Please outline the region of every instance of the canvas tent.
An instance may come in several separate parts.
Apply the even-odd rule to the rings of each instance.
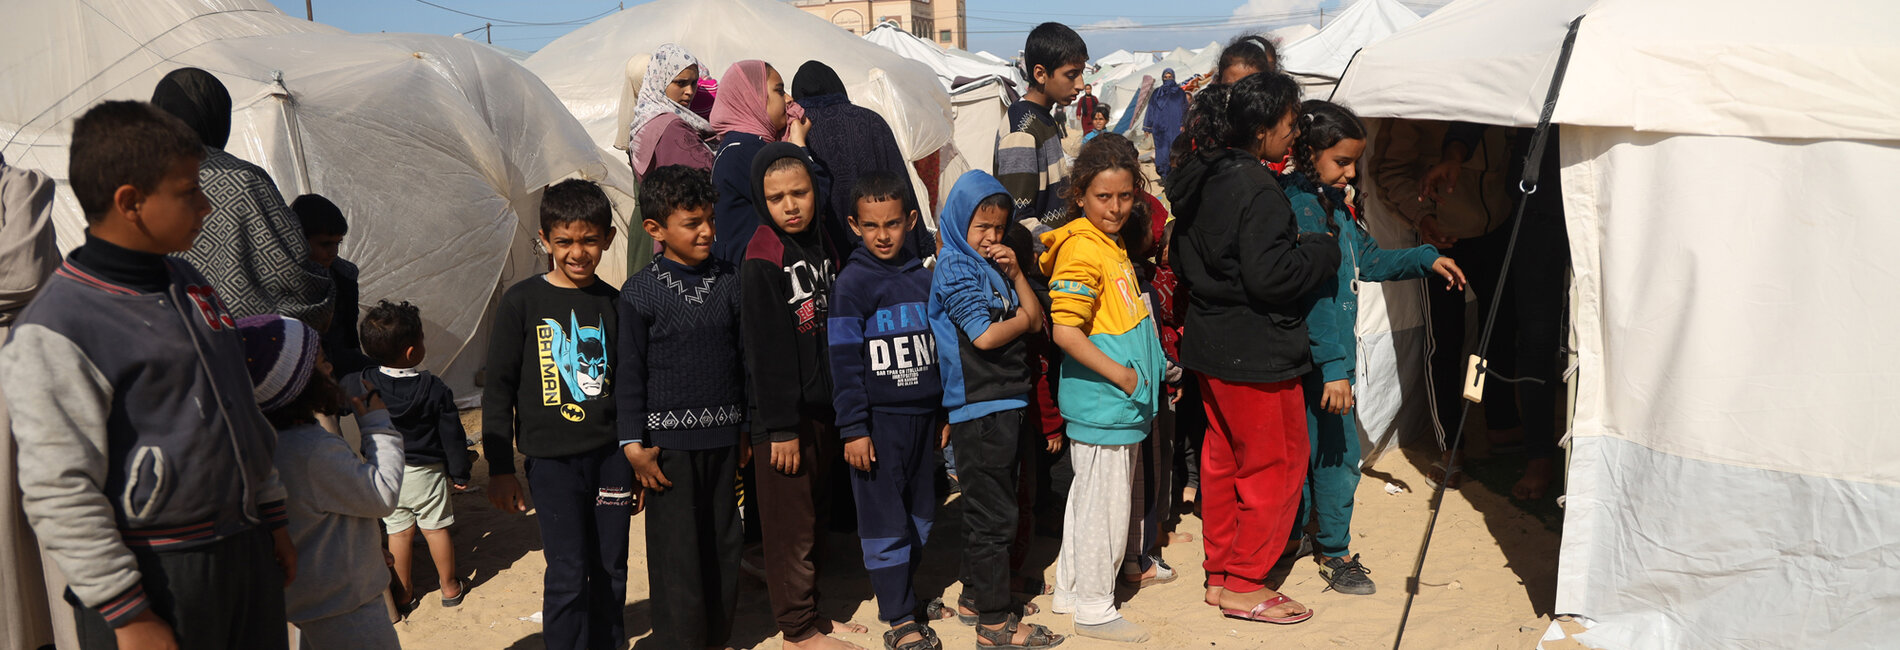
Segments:
[[[1560,123],[1561,181],[1573,263],[1572,316],[1576,391],[1556,612],[1579,615],[1589,629],[1576,640],[1604,648],[1883,647],[1900,635],[1892,610],[1900,591],[1900,436],[1891,435],[1897,360],[1890,323],[1900,316],[1900,292],[1889,281],[1890,242],[1900,238],[1886,189],[1900,168],[1900,42],[1900,5],[1872,0],[1841,2],[1794,20],[1762,20],[1787,10],[1770,0],[1570,1],[1460,0],[1358,55],[1336,95],[1367,116],[1462,120],[1520,127],[1536,123],[1569,21],[1582,17],[1552,121]]]
[[[1267,38],[1279,48],[1284,48],[1319,32],[1319,29],[1310,24],[1302,23],[1285,27],[1277,28],[1266,33]]]
[[[603,150],[610,148],[625,125],[619,123],[619,103],[627,81],[626,64],[631,57],[649,55],[660,45],[673,42],[688,50],[718,76],[736,61],[762,59],[778,70],[789,88],[798,68],[808,60],[819,60],[834,68],[845,84],[853,103],[875,110],[888,122],[905,156],[912,161],[930,156],[952,140],[949,98],[929,67],[898,55],[786,3],[769,0],[659,0],[620,11],[552,41],[524,64],[547,83]]]
[[[1281,67],[1301,83],[1304,94],[1310,98],[1325,98],[1331,95],[1333,86],[1354,56],[1364,48],[1418,21],[1420,16],[1395,0],[1357,0],[1322,29],[1302,39],[1280,47]]]
[[[541,188],[571,175],[592,178],[627,196],[634,190],[631,172],[604,159],[552,93],[528,71],[486,45],[442,36],[387,34],[356,35],[284,15],[265,0],[47,0],[12,4],[6,20],[0,22],[0,68],[8,74],[0,89],[0,147],[11,164],[43,170],[60,180],[55,219],[62,251],[80,244],[85,222],[65,182],[71,120],[103,99],[148,99],[158,79],[175,68],[193,66],[213,72],[230,90],[234,106],[229,151],[268,170],[287,199],[308,192],[321,192],[341,206],[353,226],[341,253],[363,268],[362,299],[408,299],[420,307],[431,349],[425,367],[444,377],[465,403],[480,399],[473,379],[485,358],[485,326],[498,290],[546,267],[531,241]],[[605,277],[624,276],[624,268],[602,267]]]

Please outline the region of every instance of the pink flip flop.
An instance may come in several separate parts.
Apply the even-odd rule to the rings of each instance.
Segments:
[[[1277,618],[1264,616],[1264,612],[1283,603],[1292,602],[1286,595],[1281,595],[1256,605],[1251,611],[1222,608],[1221,612],[1225,617],[1241,620],[1286,625],[1299,623],[1311,618],[1315,611],[1310,607],[1303,613],[1291,616]]]

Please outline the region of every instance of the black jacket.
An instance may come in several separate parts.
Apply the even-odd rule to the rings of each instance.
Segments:
[[[443,381],[426,371],[403,377],[392,376],[373,366],[362,371],[360,376],[376,389],[385,403],[395,428],[402,434],[404,441],[405,464],[415,466],[444,464],[445,474],[454,481],[464,483],[470,481],[470,463],[466,450],[467,437],[452,392]],[[361,382],[344,382],[359,393]]]
[[[1179,223],[1172,243],[1176,270],[1189,302],[1179,362],[1187,368],[1230,382],[1267,383],[1295,379],[1312,368],[1301,297],[1332,281],[1341,257],[1337,243],[1327,233],[1299,233],[1289,201],[1269,170],[1252,156],[1235,149],[1190,155],[1169,177],[1167,193]]]
[[[753,206],[761,223],[748,243],[746,255],[740,266],[741,324],[745,360],[749,370],[750,392],[756,405],[752,442],[795,440],[801,421],[810,419],[832,422],[832,389],[829,371],[827,322],[830,294],[838,266],[836,255],[824,233],[823,219],[814,214],[811,228],[795,235],[781,231],[761,199],[764,171],[777,159],[794,156],[812,166],[803,149],[786,143],[772,143],[756,154],[752,166]],[[822,207],[825,197],[820,190],[813,203]]]

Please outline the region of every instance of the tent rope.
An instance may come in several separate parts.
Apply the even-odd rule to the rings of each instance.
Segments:
[[[1564,39],[1538,123],[1532,133],[1519,188],[1526,199],[1537,190],[1543,156],[1547,146],[1551,121],[1583,15],[1571,20]],[[1394,650],[1401,648],[1406,625],[1419,590],[1419,583],[1441,509],[1444,494],[1454,468],[1447,465],[1444,480],[1437,482],[1429,507],[1430,515],[1423,533],[1413,571],[1407,579],[1406,598],[1393,645]],[[1498,286],[1503,287],[1507,281],[1528,201],[1520,200],[1516,210],[1499,275]],[[1499,290],[1492,296],[1477,349],[1481,351],[1488,349],[1503,292]],[[1458,427],[1446,449],[1459,449],[1472,401],[1463,400]]]

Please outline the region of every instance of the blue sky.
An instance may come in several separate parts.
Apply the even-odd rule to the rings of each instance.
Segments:
[[[1007,57],[1017,52],[1028,30],[1041,21],[1056,20],[1078,27],[1096,56],[1118,49],[1167,50],[1179,46],[1193,48],[1246,31],[1257,31],[1304,22],[1318,25],[1322,9],[1330,16],[1352,0],[1207,0],[1190,2],[1141,0],[1039,0],[1031,4],[1015,0],[965,0],[971,50],[986,50]],[[567,23],[550,25],[495,25],[492,35],[497,45],[532,51],[585,23],[584,19],[603,15],[622,6],[621,0],[428,0],[446,10],[415,0],[311,0],[317,20],[354,32],[414,32],[444,34],[466,33],[480,40],[485,19],[461,14],[456,11],[521,23]],[[272,0],[279,8],[294,16],[304,16],[305,0]],[[1449,0],[1421,0],[1405,3],[1421,14]],[[641,5],[643,0],[627,0],[625,6]],[[1181,8],[1173,14],[1162,10],[1163,6]]]

